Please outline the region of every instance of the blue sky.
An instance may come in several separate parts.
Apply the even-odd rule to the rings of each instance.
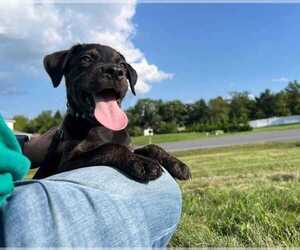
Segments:
[[[128,33],[130,42],[143,53],[144,58],[163,72],[171,73],[174,77],[162,77],[157,82],[149,80],[151,88],[135,97],[129,95],[124,103],[126,107],[134,104],[138,98],[151,98],[167,100],[179,99],[185,102],[191,102],[203,98],[207,99],[218,96],[227,96],[232,91],[241,91],[246,90],[255,95],[267,88],[277,92],[285,87],[289,80],[300,79],[300,65],[299,61],[300,49],[299,35],[300,31],[300,5],[294,4],[149,4],[139,4],[134,6],[135,12],[129,19],[135,30]],[[7,60],[0,67],[0,82],[3,86],[0,92],[0,112],[7,117],[19,114],[34,116],[43,110],[56,109],[64,110],[64,87],[53,89],[48,78],[41,67],[42,54],[45,50],[32,53],[23,57],[21,48],[17,53],[7,55],[14,60]],[[20,56],[24,62],[21,66],[16,67],[15,63]],[[10,53],[2,47],[1,54]],[[0,42],[3,37],[1,33],[1,18],[0,21]]]
[[[202,98],[207,99],[218,95],[226,96],[229,92],[247,90],[255,95],[267,88],[277,91],[285,87],[288,79],[300,79],[300,65],[299,60],[300,44],[298,40],[300,29],[299,21],[300,15],[300,5],[266,4],[214,4],[164,5],[139,5],[134,19],[138,26],[138,32],[135,38],[135,42],[145,53],[151,61],[155,61],[161,68],[175,74],[174,78],[163,83],[153,86],[152,90],[145,96],[153,98],[171,99],[178,98],[184,101],[192,101]]]

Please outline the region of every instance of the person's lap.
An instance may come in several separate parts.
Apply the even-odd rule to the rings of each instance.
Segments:
[[[179,187],[170,175],[166,172],[158,179],[147,184],[142,184],[130,179],[111,167],[100,166],[80,169],[53,176],[43,180],[36,180],[19,182],[14,193],[0,211],[0,246],[41,247],[159,247],[165,246],[175,230],[180,218],[181,208],[181,195]]]

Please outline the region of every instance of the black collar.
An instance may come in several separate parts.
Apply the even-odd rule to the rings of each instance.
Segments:
[[[89,120],[92,120],[94,117],[94,115],[92,111],[90,112],[85,112],[75,111],[68,102],[67,104],[67,114],[71,115],[73,117],[77,118],[81,118]]]

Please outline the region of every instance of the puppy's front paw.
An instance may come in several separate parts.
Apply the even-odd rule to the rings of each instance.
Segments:
[[[188,180],[192,178],[192,176],[189,167],[185,164],[179,160],[177,159],[176,159],[171,162],[172,166],[171,168],[170,168],[172,172],[172,176],[180,180]]]
[[[128,165],[128,172],[132,177],[138,181],[144,182],[148,182],[156,179],[162,175],[163,170],[160,165],[158,161],[154,160],[138,155],[133,155],[133,157],[129,160]]]
[[[159,146],[151,144],[142,148],[139,148],[134,151],[137,154],[141,155],[146,156],[152,159],[157,159],[162,166],[175,178],[179,179],[180,180],[186,180],[191,179],[191,173],[189,167],[181,161],[171,155]]]

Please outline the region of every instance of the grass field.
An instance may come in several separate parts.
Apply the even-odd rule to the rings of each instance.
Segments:
[[[162,134],[158,134],[153,136],[152,139],[152,143],[156,144],[168,142],[174,142],[188,140],[193,140],[205,137],[208,137],[204,134],[206,133],[191,132],[189,133],[178,133]],[[132,143],[135,145],[145,145],[149,143],[149,137],[141,136],[137,136],[139,137],[133,137],[132,139]]]
[[[194,140],[202,138],[207,137],[206,133],[202,133],[193,132],[189,133],[180,133],[162,134],[158,134],[153,136],[152,139],[152,143],[156,144],[170,142],[174,142],[188,140]],[[254,129],[253,131],[243,132],[234,133],[230,133],[231,134],[242,134],[240,135],[258,132],[271,131],[279,131],[293,129],[300,129],[300,124],[293,124],[291,125],[286,125],[274,126],[263,128]],[[136,137],[132,137],[132,143],[135,145],[145,145],[149,143],[149,138],[144,136],[140,136]],[[209,135],[209,137],[216,137],[213,135]],[[228,134],[221,135],[224,136],[229,135],[229,132]]]
[[[234,247],[291,246],[300,247],[300,143],[277,143],[275,144],[267,144],[240,146],[225,148],[200,150],[176,153],[177,156],[191,167],[193,175],[192,181],[181,183],[181,187],[183,191],[183,213],[181,223],[170,245],[176,247],[222,247],[227,246]]]
[[[267,127],[261,128],[257,128],[253,130],[254,132],[267,131],[278,131],[283,130],[296,129],[300,129],[300,124],[298,123],[296,124],[284,125],[280,125]]]

